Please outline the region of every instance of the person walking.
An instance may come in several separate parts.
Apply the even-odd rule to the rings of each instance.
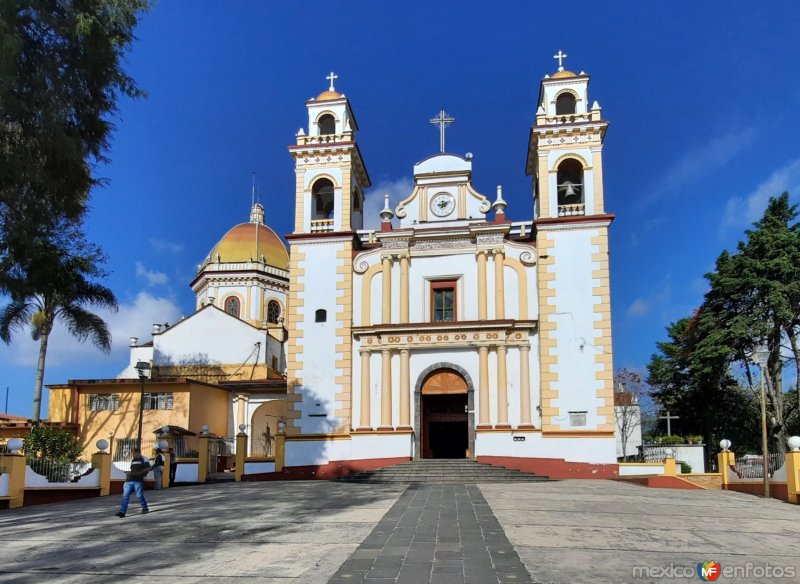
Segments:
[[[154,478],[155,482],[154,489],[159,490],[162,488],[162,478],[165,462],[165,458],[163,452],[161,448],[156,448],[156,455],[154,459],[153,468]]]
[[[126,516],[130,495],[134,491],[141,506],[141,514],[145,514],[149,512],[148,505],[144,495],[144,478],[150,468],[149,463],[142,456],[140,450],[137,448],[132,450],[133,457],[130,471],[126,471],[126,480],[123,487],[123,495],[121,503],[120,511],[115,514],[118,517],[122,518]]]

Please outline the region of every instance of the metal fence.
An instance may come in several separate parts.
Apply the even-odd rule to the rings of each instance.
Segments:
[[[27,466],[34,472],[39,475],[46,477],[47,481],[51,483],[61,483],[76,482],[84,475],[89,472],[92,468],[91,462],[85,461],[79,461],[65,462],[54,460],[32,458],[26,461]]]
[[[262,432],[261,435],[256,435],[252,436],[252,441],[250,447],[250,456],[261,457],[265,457],[274,456],[274,450],[275,436],[268,432]]]
[[[746,455],[736,458],[735,468],[737,475],[741,478],[764,478],[763,465],[763,456],[759,455]],[[768,472],[770,477],[779,469],[783,466],[785,456],[781,453],[770,453],[768,456]]]

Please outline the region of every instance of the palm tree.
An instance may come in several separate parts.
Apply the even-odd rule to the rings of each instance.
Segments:
[[[74,256],[61,251],[49,255],[32,269],[28,269],[24,277],[6,278],[5,288],[11,296],[11,302],[0,311],[0,338],[9,345],[13,334],[29,326],[33,340],[40,343],[34,392],[33,423],[40,421],[41,400],[45,363],[49,339],[56,321],[61,320],[72,335],[82,342],[91,339],[92,343],[107,354],[111,349],[111,334],[102,318],[86,309],[85,304],[115,310],[117,306],[116,298],[111,290],[88,279],[105,274],[97,266],[97,261],[102,261],[102,256]]]

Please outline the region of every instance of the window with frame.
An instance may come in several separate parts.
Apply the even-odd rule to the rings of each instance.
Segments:
[[[119,394],[89,394],[89,411],[115,411],[119,409]]]
[[[268,323],[274,324],[278,323],[281,312],[281,308],[279,302],[275,300],[270,300],[267,305],[267,319]]]
[[[173,392],[167,393],[145,393],[143,399],[143,410],[169,410],[173,409]]]
[[[230,297],[225,300],[224,308],[225,306],[225,312],[235,317],[239,318],[240,310],[240,300],[236,297]]]
[[[431,291],[431,318],[432,322],[452,322],[456,320],[456,308],[457,304],[456,285],[456,281],[451,280],[445,281],[433,281],[430,283]]]
[[[570,427],[585,427],[586,423],[587,411],[569,411]]]

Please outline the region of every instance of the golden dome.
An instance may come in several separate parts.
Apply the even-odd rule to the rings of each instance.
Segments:
[[[326,90],[317,96],[317,101],[323,101],[339,99],[343,97],[339,92],[331,90]]]
[[[572,77],[577,77],[577,74],[571,71],[567,70],[563,70],[557,72],[552,75],[551,79],[567,78]]]
[[[237,262],[260,261],[263,254],[266,264],[284,270],[288,270],[289,256],[286,247],[280,237],[270,228],[263,224],[250,222],[240,224],[229,230],[211,251],[210,256],[212,262],[216,262],[219,255],[219,261],[225,263]]]

